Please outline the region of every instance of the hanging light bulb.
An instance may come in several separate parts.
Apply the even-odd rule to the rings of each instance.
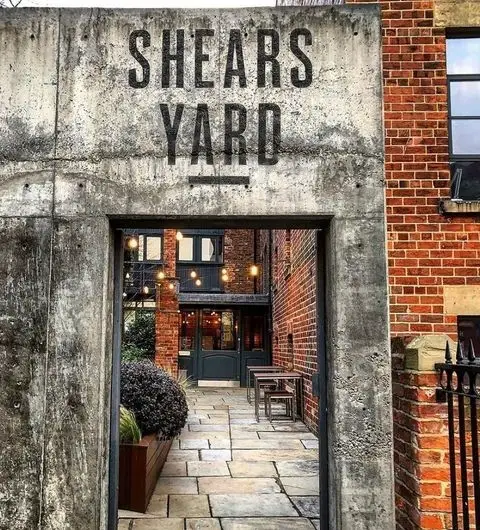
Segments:
[[[164,280],[165,278],[165,272],[163,270],[159,270],[157,273],[157,279],[160,280]]]
[[[127,247],[131,250],[137,249],[139,245],[138,239],[135,237],[129,237],[127,240]]]
[[[127,273],[126,272],[125,279],[130,279],[130,275],[131,274]]]
[[[227,282],[228,280],[228,275],[226,274],[222,274],[222,281]]]
[[[256,265],[252,265],[250,269],[250,272],[251,276],[257,276],[259,272],[259,267]]]
[[[176,287],[175,286],[174,283],[170,282],[168,286],[169,289],[172,290]]]
[[[227,275],[227,269],[223,268],[221,272],[222,272],[222,275]]]
[[[176,239],[179,241],[183,239],[183,235],[182,232],[178,231],[176,233]]]
[[[148,293],[149,295],[149,288],[148,286],[144,286],[142,290],[143,294],[147,295]]]
[[[123,292],[123,298],[126,298],[127,297],[127,293]]]
[[[195,279],[197,276],[197,275],[196,271],[192,270],[190,273],[191,278]]]
[[[197,279],[195,282],[196,286],[201,286],[202,283],[200,279]]]

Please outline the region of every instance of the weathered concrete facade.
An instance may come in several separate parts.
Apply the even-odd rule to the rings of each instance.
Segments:
[[[0,223],[4,244],[1,248],[0,323],[0,430],[0,529],[97,529],[106,527],[113,288],[111,218],[182,216],[186,217],[307,216],[329,219],[328,340],[330,413],[331,527],[341,529],[384,529],[393,527],[390,370],[385,252],[382,104],[379,15],[376,7],[254,9],[246,11],[10,10],[0,11],[0,117],[1,156],[0,181]],[[163,29],[184,29],[185,49],[184,88],[162,88],[161,48]],[[224,102],[243,105],[248,115],[245,133],[247,164],[224,164]],[[143,89],[129,85],[130,69],[141,82],[145,72],[129,51],[130,36],[134,30],[147,30],[152,40],[142,51],[151,64],[150,83]],[[195,165],[195,109],[199,103],[209,104],[213,165],[204,149]],[[223,71],[233,28],[244,41],[245,88],[237,73],[227,88]],[[258,80],[258,28],[279,31],[278,72],[272,65],[266,44],[262,59],[268,63],[265,87]],[[169,162],[165,129],[159,105],[170,105],[170,123],[174,123],[174,104],[185,103],[185,120],[180,122],[174,165]],[[259,118],[264,103],[277,106],[264,109],[270,118],[281,110],[281,143],[274,129],[270,149],[279,159],[265,164]],[[313,64],[310,84],[299,89],[308,67],[292,49],[293,30],[307,27],[313,41],[302,33],[301,47]],[[203,73],[194,67],[194,42],[200,29],[214,30],[197,48]],[[197,177],[235,177],[240,184],[195,184]],[[214,88],[201,87],[204,81],[214,81]]]

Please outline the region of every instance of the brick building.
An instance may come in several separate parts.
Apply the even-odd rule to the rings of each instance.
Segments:
[[[238,229],[205,229],[201,230],[147,229],[126,232],[124,268],[124,312],[126,324],[140,310],[155,311],[156,331],[155,362],[174,374],[179,368],[201,384],[244,384],[247,363],[269,364],[271,358],[267,323],[269,304],[268,293],[257,292],[257,278],[250,269],[256,260],[255,231]]]
[[[450,528],[449,470],[446,405],[434,401],[438,379],[433,362],[441,359],[446,338],[463,341],[472,338],[480,352],[480,227],[478,215],[480,204],[480,2],[439,0],[382,1],[385,145],[387,234],[392,351],[397,529],[402,530]],[[292,367],[305,375],[307,421],[313,429],[317,423],[316,401],[311,392],[311,376],[317,371],[316,314],[315,241],[310,231],[284,230],[262,237],[272,245],[263,255],[272,254],[273,362]],[[421,351],[429,352],[430,361],[421,358]]]

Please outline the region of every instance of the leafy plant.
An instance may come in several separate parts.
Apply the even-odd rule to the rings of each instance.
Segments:
[[[131,361],[137,361],[144,360],[149,357],[144,350],[134,345],[129,344],[122,346],[121,355],[121,360],[126,362]]]
[[[123,348],[127,351],[133,347],[143,352],[142,356],[136,358],[146,358],[153,359],[155,355],[155,315],[153,311],[138,311],[135,320],[129,325],[124,334],[123,341]],[[140,354],[138,350],[136,354]]]
[[[138,443],[141,438],[141,432],[135,418],[135,415],[121,404],[120,408],[120,412],[119,431],[120,442],[125,443]]]
[[[179,434],[186,422],[188,411],[185,393],[178,383],[166,372],[148,361],[140,362],[123,362],[121,369],[121,403],[134,413],[139,426],[144,435],[158,433],[163,439],[170,439]]]

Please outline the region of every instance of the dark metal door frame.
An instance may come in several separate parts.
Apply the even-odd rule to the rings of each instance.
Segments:
[[[123,237],[123,228],[151,227],[173,228],[196,227],[207,224],[227,228],[266,228],[275,229],[296,228],[317,229],[317,359],[319,371],[316,378],[320,390],[319,403],[319,458],[320,492],[320,530],[329,530],[329,501],[328,430],[327,417],[328,413],[327,396],[326,317],[325,305],[327,276],[326,251],[327,246],[326,241],[327,234],[325,229],[328,225],[329,216],[255,217],[227,217],[217,216],[205,218],[154,218],[138,219],[124,218],[110,219],[114,230],[114,258],[113,262],[114,296],[113,329],[113,352],[112,363],[110,429],[108,530],[117,530],[118,522],[118,477],[119,443],[118,437],[120,390],[120,369],[122,330]]]
[[[316,290],[317,330],[317,367],[318,403],[319,407],[318,418],[319,460],[319,476],[320,530],[329,530],[329,457],[328,434],[328,389],[327,385],[328,377],[326,331],[327,327],[326,314],[326,285],[327,281],[326,250],[326,230],[318,230],[316,236],[316,251],[317,269],[316,280],[317,286]]]

